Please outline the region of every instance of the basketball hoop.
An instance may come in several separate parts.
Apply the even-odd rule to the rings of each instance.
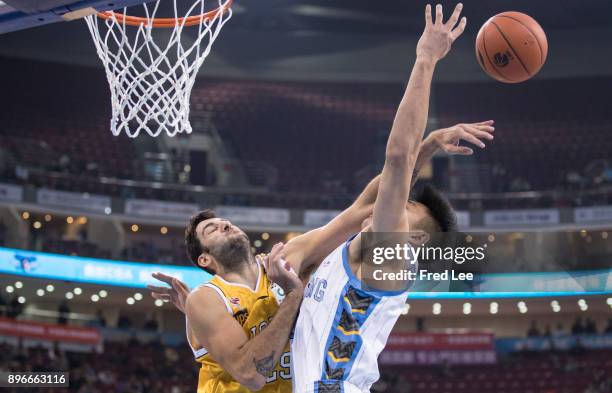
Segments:
[[[137,137],[142,130],[154,137],[165,131],[170,137],[180,133],[191,133],[192,129],[189,120],[189,104],[191,92],[199,69],[210,52],[212,45],[224,25],[232,16],[232,0],[210,0],[218,3],[218,8],[209,11],[205,11],[205,0],[195,0],[184,16],[179,16],[178,3],[185,0],[174,0],[174,18],[155,18],[162,0],[158,0],[148,4],[144,3],[144,17],[128,16],[124,7],[123,13],[108,11],[85,17],[99,57],[103,62],[110,87],[112,112],[111,131],[116,137],[123,131],[130,137]],[[194,32],[194,38],[183,33],[187,31]],[[192,29],[184,29],[190,26],[199,26]]]

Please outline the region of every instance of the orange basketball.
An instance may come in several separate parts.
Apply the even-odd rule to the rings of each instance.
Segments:
[[[481,28],[476,38],[476,54],[478,62],[488,75],[504,83],[518,83],[529,79],[541,69],[546,59],[548,50],[548,43],[545,33],[539,24],[531,17],[523,13],[511,11],[498,14],[489,19]]]

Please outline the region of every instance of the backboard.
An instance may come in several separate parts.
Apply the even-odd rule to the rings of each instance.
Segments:
[[[47,24],[78,19],[90,14],[101,11],[105,11],[127,7],[144,3],[150,0],[83,0],[79,1],[69,0],[0,0],[0,34],[16,31]]]

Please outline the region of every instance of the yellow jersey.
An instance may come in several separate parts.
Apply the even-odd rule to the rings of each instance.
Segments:
[[[219,276],[215,276],[207,283],[203,285],[213,289],[223,299],[228,310],[243,328],[249,339],[260,333],[269,323],[277,311],[284,295],[281,288],[269,280],[265,271],[258,261],[259,275],[255,291],[245,285],[228,282]],[[187,337],[197,362],[201,364],[199,373],[197,393],[246,393],[251,391],[240,384],[214,360],[210,354],[198,343],[188,326]],[[268,377],[264,386],[259,392],[266,393],[292,393],[290,345],[288,343],[275,369]]]

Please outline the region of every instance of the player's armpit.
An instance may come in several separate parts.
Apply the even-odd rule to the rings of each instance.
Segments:
[[[207,350],[214,360],[220,364],[222,368],[232,375],[236,381],[252,390],[259,390],[265,383],[265,378],[258,373],[251,359],[247,358],[243,348],[249,340],[242,327],[233,317],[222,299],[211,288],[203,287],[188,295],[185,308],[189,324],[197,339]]]

